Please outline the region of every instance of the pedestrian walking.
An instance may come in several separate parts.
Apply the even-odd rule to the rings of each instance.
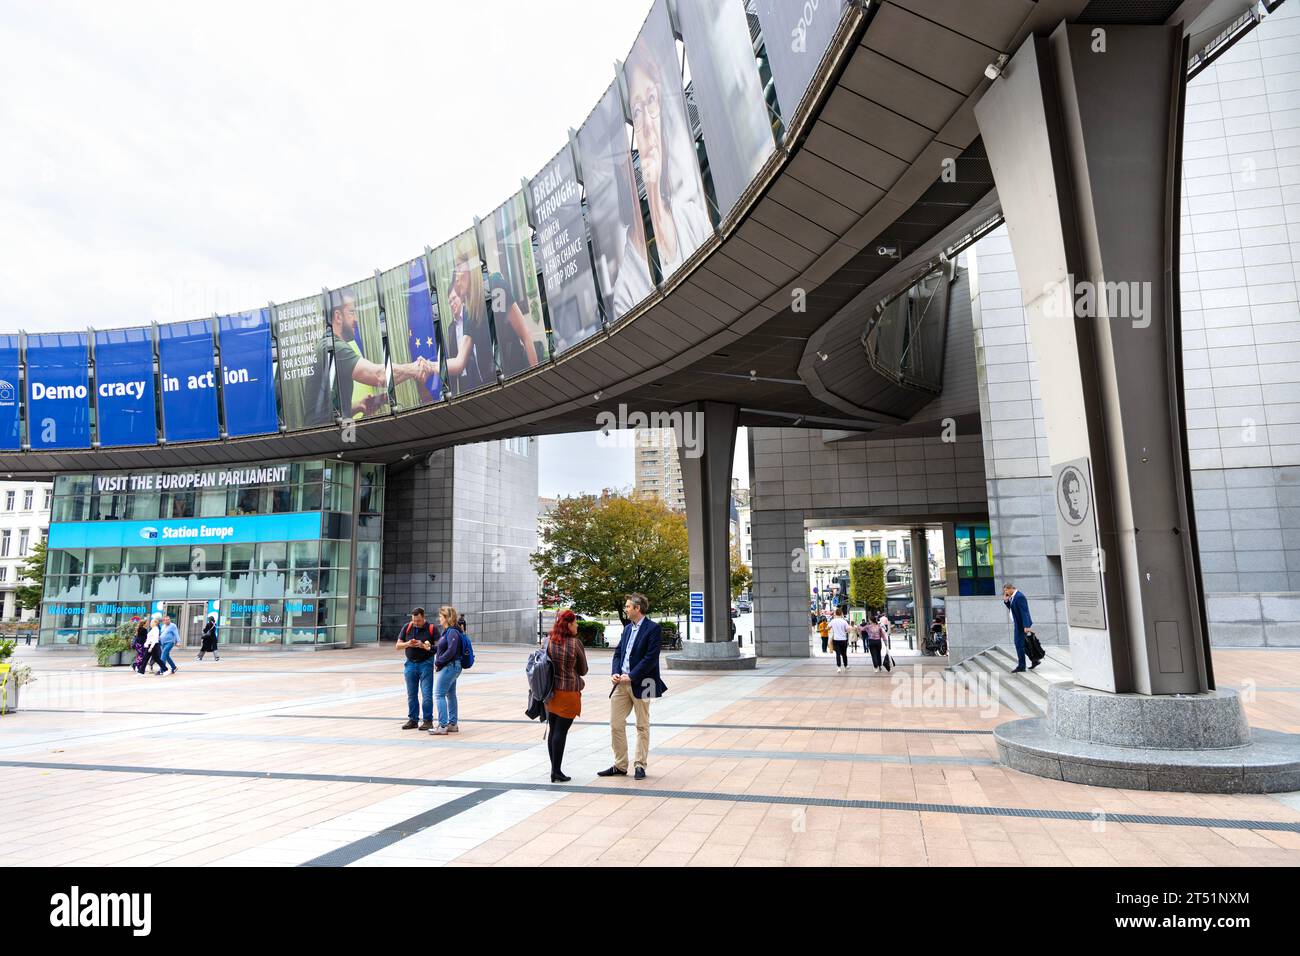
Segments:
[[[166,673],[166,668],[170,667],[172,676],[176,674],[178,669],[172,657],[172,653],[179,640],[179,633],[176,625],[167,614],[163,614],[159,644],[161,648],[160,657],[160,666],[159,677]]]
[[[456,692],[456,682],[462,671],[461,655],[463,631],[458,625],[458,616],[455,608],[445,604],[439,611],[439,622],[442,628],[442,633],[436,644],[434,688],[439,724],[428,731],[432,735],[439,736],[459,732],[458,721],[458,702]]]
[[[134,618],[137,626],[132,645],[136,653],[136,655],[131,668],[141,674],[145,672],[146,661],[148,656],[148,651],[146,647],[146,642],[148,638],[149,628],[146,620]]]
[[[830,627],[826,617],[823,616],[818,618],[817,627],[817,631],[821,639],[821,649],[823,654],[828,653],[828,644],[830,633]]]
[[[885,636],[883,629],[879,623],[868,620],[864,626],[864,636],[867,647],[870,652],[874,671],[880,671],[882,664],[882,647]]]
[[[146,650],[144,662],[141,673],[145,674],[150,667],[156,668],[156,673],[161,674],[161,651],[162,615],[158,611],[151,616],[150,626],[147,633],[145,646]]]
[[[637,745],[635,763],[635,780],[645,779],[648,761],[650,722],[650,702],[665,695],[666,687],[660,677],[659,662],[662,638],[661,626],[647,617],[649,602],[643,594],[632,593],[625,599],[624,612],[628,620],[612,660],[610,725],[614,765],[598,772],[598,776],[626,775],[628,768],[626,721],[630,713],[636,713]]]
[[[547,743],[551,764],[551,782],[568,782],[572,779],[562,773],[562,762],[569,729],[581,712],[581,696],[585,683],[582,677],[588,673],[588,664],[583,643],[579,637],[576,616],[572,610],[565,609],[557,615],[546,651],[552,665],[553,695],[545,704],[548,726]]]
[[[1027,597],[1010,582],[1005,582],[1003,589],[1004,603],[1008,609],[1013,631],[1013,636],[1017,657],[1017,667],[1011,673],[1026,672],[1026,635],[1033,635],[1032,622]],[[1036,667],[1040,661],[1034,661],[1030,667]]]
[[[434,647],[438,640],[438,633],[432,624],[426,621],[424,608],[416,607],[411,611],[409,621],[403,626],[396,643],[397,649],[405,651],[404,677],[408,706],[408,719],[400,728],[404,730],[415,729],[430,731],[433,727],[433,709]],[[416,723],[422,711],[422,723]]]
[[[830,624],[831,637],[836,658],[837,672],[848,671],[848,648],[850,627],[844,616],[844,610],[842,606],[835,609],[835,615]]]
[[[216,661],[220,660],[217,650],[218,639],[217,632],[217,621],[215,615],[209,615],[204,625],[201,637],[201,648],[195,660],[203,662],[205,653],[212,653]]]

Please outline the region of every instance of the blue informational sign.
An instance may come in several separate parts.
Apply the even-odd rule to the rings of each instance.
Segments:
[[[109,547],[131,547],[255,543],[273,541],[315,540],[321,537],[321,517],[319,511],[284,514],[142,521],[63,522],[50,524],[47,546],[51,549],[71,549]]]
[[[152,332],[149,328],[96,331],[95,338],[96,386],[95,391],[99,443],[103,447],[157,444],[157,434]]]
[[[272,351],[270,309],[261,310],[218,318],[218,327],[222,372],[222,401],[227,435],[233,437],[278,432],[278,419]]]
[[[0,449],[15,450],[21,448],[21,421],[19,409],[19,390],[20,386],[19,365],[19,339],[17,335],[0,335]]]
[[[89,340],[87,333],[46,333],[28,335],[26,352],[27,366],[28,430],[30,448],[35,449],[89,448],[91,444],[88,348]]]
[[[693,592],[689,593],[689,619],[691,623],[704,623],[704,592]]]
[[[213,333],[210,319],[165,325],[158,328],[164,435],[168,442],[176,442],[217,439],[219,434],[217,407]]]

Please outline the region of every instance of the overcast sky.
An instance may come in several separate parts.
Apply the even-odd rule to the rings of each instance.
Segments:
[[[176,321],[290,300],[350,282],[410,258],[458,233],[495,208],[550,159],[585,118],[613,78],[613,61],[626,55],[650,6],[650,1],[484,0],[474,3],[261,3],[202,7],[156,3],[5,3],[0,35],[0,269],[9,295],[2,331],[72,330]],[[542,439],[543,494],[570,493],[632,484],[631,451],[595,447],[594,435]]]

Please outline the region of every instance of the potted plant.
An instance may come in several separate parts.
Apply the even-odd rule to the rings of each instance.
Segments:
[[[21,664],[13,665],[9,663],[15,647],[15,641],[0,639],[0,714],[18,709],[18,688],[33,681],[30,666]]]
[[[601,621],[578,620],[578,635],[585,647],[604,647],[608,646],[604,638],[604,625]]]
[[[123,636],[120,630],[101,636],[94,645],[99,666],[119,666],[126,663],[126,655],[131,647],[129,640]]]
[[[0,715],[18,710],[19,689],[23,686],[36,680],[29,665],[2,663],[0,667]]]

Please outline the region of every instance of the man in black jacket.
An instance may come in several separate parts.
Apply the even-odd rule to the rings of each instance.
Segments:
[[[626,723],[629,713],[635,712],[637,729],[637,749],[635,763],[635,780],[645,779],[649,747],[649,715],[650,701],[664,695],[666,687],[660,678],[659,661],[662,637],[661,626],[645,616],[649,609],[647,597],[638,593],[627,595],[624,611],[630,622],[625,627],[612,661],[610,727],[615,762],[609,769],[598,772],[598,776],[626,775],[628,766]]]
[[[403,627],[396,645],[399,650],[405,650],[406,658],[404,673],[408,702],[408,719],[401,729],[418,729],[426,731],[432,729],[434,656],[433,648],[438,639],[437,629],[426,621],[424,609],[418,606],[411,611],[410,621]],[[417,725],[418,693],[423,693],[422,722]]]

